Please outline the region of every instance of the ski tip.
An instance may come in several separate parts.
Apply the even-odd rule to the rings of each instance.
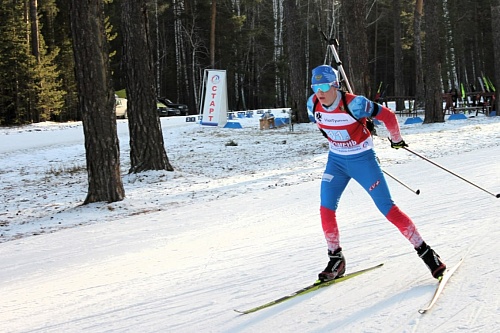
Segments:
[[[244,311],[239,310],[235,309],[232,310],[239,314],[246,314],[246,312]]]
[[[421,314],[425,314],[427,311],[427,309],[421,309],[417,311]]]

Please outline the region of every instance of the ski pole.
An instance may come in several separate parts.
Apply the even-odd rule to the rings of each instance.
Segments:
[[[403,186],[411,191],[417,195],[421,194],[419,189],[415,190],[411,188],[407,185],[384,170],[382,170],[384,174],[385,174]]]
[[[500,198],[500,193],[495,195],[495,194],[481,187],[466,179],[446,168],[415,152],[405,147],[402,148],[409,152],[432,164],[451,174],[464,181],[487,193],[497,198]]]
[[[381,171],[388,176],[403,186],[411,191],[417,195],[421,194],[419,189],[415,190],[410,187],[398,179],[394,176],[387,172],[381,168]],[[380,161],[378,157],[376,157],[377,160],[380,166]]]

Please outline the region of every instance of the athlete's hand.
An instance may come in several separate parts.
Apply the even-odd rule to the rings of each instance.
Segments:
[[[408,147],[408,145],[404,142],[406,141],[402,140],[398,142],[393,142],[390,138],[389,140],[391,143],[391,148],[398,149],[406,147]]]

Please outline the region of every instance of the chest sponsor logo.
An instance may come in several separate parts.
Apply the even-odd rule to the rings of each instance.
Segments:
[[[316,112],[315,117],[317,122],[324,125],[331,126],[345,126],[349,125],[353,123],[354,119],[347,114],[343,113],[334,113],[320,112]]]

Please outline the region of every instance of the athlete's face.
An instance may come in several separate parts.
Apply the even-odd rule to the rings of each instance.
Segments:
[[[324,105],[329,106],[333,104],[337,96],[337,90],[339,90],[332,85],[328,84],[319,84],[317,85],[312,85],[312,88],[316,95],[319,101]]]

